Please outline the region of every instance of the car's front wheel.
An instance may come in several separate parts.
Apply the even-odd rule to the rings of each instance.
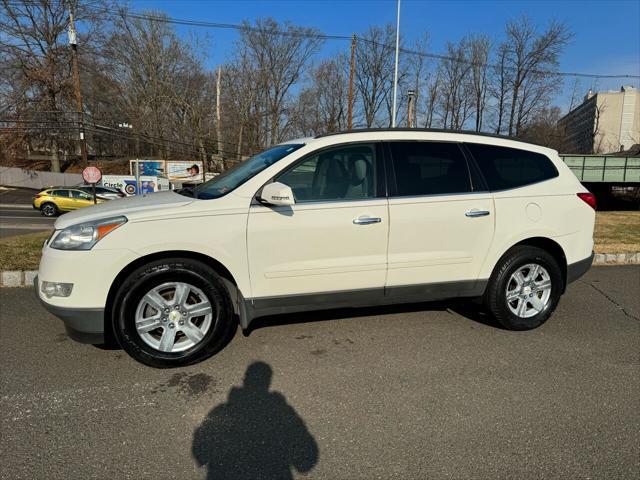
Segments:
[[[214,270],[199,262],[189,259],[170,259],[155,261],[134,271],[122,285],[116,297],[113,322],[113,328],[116,338],[125,351],[135,359],[149,366],[160,368],[179,367],[199,362],[213,355],[223,347],[235,331],[236,323],[229,295],[221,278]]]
[[[500,259],[494,270],[485,293],[485,303],[487,307],[502,326],[512,330],[527,330],[535,328],[541,325],[551,316],[557,305],[563,289],[563,279],[560,267],[554,257],[545,250],[533,246],[521,245],[513,248]]]

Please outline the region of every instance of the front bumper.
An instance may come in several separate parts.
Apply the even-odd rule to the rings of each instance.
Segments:
[[[592,252],[590,256],[584,259],[574,263],[567,265],[567,285],[575,281],[581,277],[589,270],[592,265],[594,258],[594,252]]]
[[[48,303],[41,298],[39,287],[38,277],[36,276],[34,280],[34,287],[37,298],[46,310],[63,321],[68,336],[74,340],[82,343],[97,344],[105,344],[104,325],[104,309],[74,308],[55,306]]]

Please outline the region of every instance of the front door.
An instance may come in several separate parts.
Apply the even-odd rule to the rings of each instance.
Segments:
[[[248,256],[253,302],[274,297],[297,297],[302,304],[339,298],[347,300],[350,295],[383,294],[387,266],[386,261],[389,221],[380,144],[360,143],[333,147],[309,155],[276,176],[275,180],[292,187],[296,203],[289,207],[264,206],[255,202],[250,209],[248,224]],[[323,308],[332,308],[330,303]]]
[[[457,295],[465,293],[465,289],[473,287],[491,243],[494,230],[495,212],[492,197],[467,161],[458,143],[430,142],[390,142],[389,146],[395,177],[395,186],[389,199],[389,209],[391,218],[388,261],[389,267],[387,282],[388,294],[420,294],[421,290],[415,286],[440,284],[451,290],[435,290]]]
[[[87,193],[77,190],[70,190],[71,200],[71,209],[76,209],[85,207],[93,205],[93,197]]]

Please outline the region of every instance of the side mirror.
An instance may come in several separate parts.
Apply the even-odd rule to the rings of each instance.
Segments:
[[[274,182],[264,186],[258,199],[263,203],[276,206],[287,206],[294,205],[295,203],[293,192],[289,186],[279,182]]]

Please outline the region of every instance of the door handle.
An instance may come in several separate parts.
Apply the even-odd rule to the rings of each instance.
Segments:
[[[471,210],[467,212],[466,211],[465,216],[473,218],[476,217],[481,217],[490,215],[490,212],[485,210],[486,211],[478,210]]]
[[[379,217],[359,217],[355,219],[354,218],[353,223],[357,225],[365,225],[377,223],[379,223],[383,220]]]

